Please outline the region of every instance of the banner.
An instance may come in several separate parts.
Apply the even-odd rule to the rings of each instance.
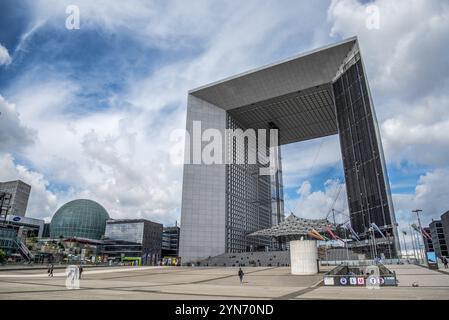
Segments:
[[[387,238],[385,236],[378,226],[377,226],[374,222],[370,224],[376,229],[376,231],[380,233],[383,238]]]
[[[325,240],[325,238],[321,235],[314,229],[313,228],[308,231],[309,235],[311,235],[311,236],[320,240]]]
[[[354,239],[358,241],[360,241],[360,239],[355,231],[350,225],[349,223],[343,226],[350,231],[353,238]]]
[[[326,230],[332,238],[334,240],[338,240],[344,243],[345,243],[342,239],[334,234],[330,228],[331,227],[326,227]]]

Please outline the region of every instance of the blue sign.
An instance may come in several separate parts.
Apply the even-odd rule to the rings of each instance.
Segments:
[[[16,222],[20,221],[21,219],[22,218],[17,216],[12,219],[12,220]]]
[[[343,285],[347,285],[348,280],[346,279],[348,278],[342,277],[340,279],[340,284]]]
[[[431,264],[436,264],[437,262],[437,258],[435,252],[426,252],[427,258],[428,263]]]

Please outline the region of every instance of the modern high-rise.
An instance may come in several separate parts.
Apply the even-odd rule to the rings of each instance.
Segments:
[[[447,211],[441,215],[441,222],[445,239],[446,244],[449,244],[449,211]]]
[[[110,240],[126,241],[126,242],[140,245],[139,257],[141,257],[145,264],[156,264],[161,257],[161,252],[162,234],[163,228],[162,224],[157,223],[144,219],[115,219],[106,221],[105,239]],[[133,253],[135,250],[135,245],[133,248]],[[123,249],[126,246],[122,245]],[[123,253],[127,254],[124,250]]]
[[[433,246],[435,252],[438,258],[439,257],[444,256],[448,257],[448,249],[444,232],[443,226],[441,220],[432,220],[432,221],[429,225]]]
[[[0,193],[4,192],[10,194],[11,198],[9,202],[9,209],[7,213],[12,215],[25,217],[29,197],[31,189],[31,186],[27,184],[20,180],[14,180],[16,181],[0,182]]]
[[[269,227],[282,221],[284,216],[282,186],[282,165],[280,149],[282,145],[339,134],[351,223],[360,238],[360,250],[369,250],[370,229],[373,222],[389,237],[387,241],[376,233],[378,251],[395,256],[400,249],[396,223],[378,125],[357,38],[353,37],[344,41],[302,54],[286,60],[200,87],[189,92],[187,103],[186,139],[182,197],[180,255],[184,263],[225,253],[270,249],[273,245],[272,239],[261,237],[247,237],[252,232]],[[277,135],[272,136],[265,130],[270,130],[277,129]],[[252,156],[257,145],[257,162]],[[277,145],[277,152],[265,152]],[[324,218],[328,209],[323,209],[323,215],[315,218]],[[265,169],[270,166],[269,174]]]
[[[164,227],[163,229],[162,238],[162,257],[178,257],[179,255],[179,248],[180,228],[177,226],[172,226],[168,227]]]

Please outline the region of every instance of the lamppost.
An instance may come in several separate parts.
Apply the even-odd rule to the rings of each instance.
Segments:
[[[413,234],[413,232],[411,227],[409,224],[409,233],[411,238],[413,250],[413,254],[416,261],[418,261],[419,255],[418,257],[416,247],[415,240],[416,240]]]
[[[424,210],[418,209],[414,209],[416,210],[412,210],[412,212],[416,213],[418,221],[419,229],[421,236],[421,241],[423,237],[422,231],[422,227],[420,218],[419,213],[423,211]],[[427,265],[428,263],[426,253],[424,251],[424,260]],[[419,243],[418,244],[421,248],[421,243],[420,239],[418,239]],[[420,250],[421,252],[421,249]]]

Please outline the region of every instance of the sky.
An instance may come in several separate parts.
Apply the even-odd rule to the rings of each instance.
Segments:
[[[428,0],[370,1],[343,0],[291,1],[250,0],[242,2],[204,0],[181,1],[31,0],[0,1],[0,181],[20,179],[32,185],[27,215],[48,220],[63,203],[78,198],[90,198],[102,204],[113,218],[145,218],[170,225],[180,221],[182,182],[182,165],[170,162],[171,131],[185,128],[187,90],[353,36],[358,36],[381,132],[396,214],[400,230],[408,230],[408,225],[416,221],[410,210],[421,208],[424,225],[449,210],[449,60],[449,2]],[[347,206],[338,137],[330,137],[282,146],[286,211],[304,217],[324,217],[331,208],[347,213]],[[66,28],[66,21],[72,12],[65,9],[73,4],[79,9],[79,29]]]

